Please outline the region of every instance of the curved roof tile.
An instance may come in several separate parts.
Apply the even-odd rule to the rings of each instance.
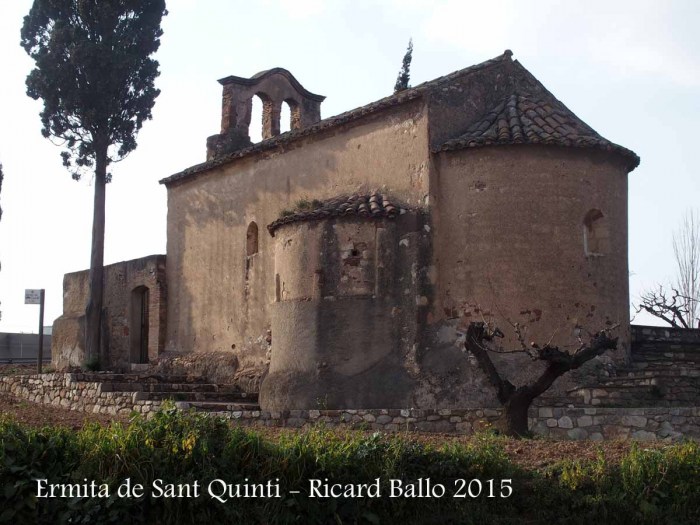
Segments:
[[[266,227],[273,237],[276,229],[284,225],[296,222],[309,221],[316,221],[331,218],[352,216],[371,219],[394,218],[406,210],[391,200],[388,196],[375,191],[370,193],[339,196],[322,202],[312,203],[309,207],[279,218]]]
[[[543,144],[584,148],[595,148],[619,153],[628,160],[630,171],[638,166],[640,159],[634,152],[611,142],[601,136],[558,101],[554,100],[536,100],[527,95],[512,94],[470,126],[466,133],[457,138],[446,141],[433,151],[447,151],[459,149],[498,145],[529,144]]]

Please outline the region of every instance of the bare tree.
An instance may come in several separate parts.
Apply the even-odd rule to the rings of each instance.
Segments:
[[[666,322],[673,327],[678,328],[692,328],[692,324],[689,324],[688,308],[689,298],[682,295],[677,289],[672,288],[672,294],[665,291],[663,286],[659,285],[657,289],[644,292],[641,296],[640,301],[636,309],[637,313],[644,311]]]
[[[681,226],[673,235],[673,249],[678,269],[676,283],[685,312],[684,319],[688,328],[695,327],[700,328],[700,218],[692,208],[684,216]]]
[[[665,291],[663,286],[659,285],[656,289],[643,292],[636,310],[639,314],[643,310],[677,328],[700,328],[700,218],[694,210],[689,210],[685,215],[682,223],[678,230],[674,231],[672,239],[673,251],[677,266],[677,275],[674,284],[670,287],[671,293]]]
[[[521,349],[512,351],[505,351],[492,345],[495,337],[503,337],[501,330],[482,322],[472,322],[468,327],[465,344],[465,350],[476,358],[479,367],[484,372],[492,386],[496,389],[497,397],[505,411],[505,433],[511,436],[520,437],[529,435],[528,420],[528,411],[533,401],[551,387],[555,380],[567,372],[578,368],[591,359],[617,347],[617,338],[611,338],[609,334],[616,326],[591,335],[589,341],[585,343],[579,338],[579,347],[571,353],[549,343],[539,347],[535,342],[526,345],[520,324],[513,324]],[[490,356],[490,352],[507,353],[524,353],[536,361],[545,361],[546,368],[534,382],[517,387],[499,373]]]

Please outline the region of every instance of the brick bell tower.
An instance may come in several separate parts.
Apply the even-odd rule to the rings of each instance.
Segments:
[[[263,102],[263,122],[262,135],[264,141],[280,134],[280,115],[283,102],[289,104],[291,117],[290,128],[291,132],[307,127],[321,120],[320,107],[325,97],[310,92],[303,87],[290,72],[282,68],[275,68],[258,73],[250,78],[231,76],[218,80],[223,87],[221,129],[219,134],[211,136],[207,139],[207,160],[209,161],[252,145],[249,134],[249,128],[251,120],[252,98],[257,95]]]

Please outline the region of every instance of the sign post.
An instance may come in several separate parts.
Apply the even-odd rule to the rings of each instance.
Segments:
[[[25,304],[40,304],[39,327],[39,342],[38,346],[37,369],[38,374],[42,374],[43,356],[43,335],[44,313],[45,293],[45,289],[25,289]]]

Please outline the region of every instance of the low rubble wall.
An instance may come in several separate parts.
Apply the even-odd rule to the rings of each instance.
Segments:
[[[303,428],[317,425],[392,432],[413,431],[466,434],[498,425],[502,409],[451,409],[429,410],[409,409],[303,410],[265,411],[259,410],[239,410],[233,403],[226,411],[212,413],[225,417],[242,426]],[[700,407],[637,408],[557,407],[532,407],[531,412],[530,427],[536,435],[560,439],[626,439],[675,441],[685,438],[700,439]],[[85,381],[88,375],[53,373],[37,375],[0,376],[0,391],[28,401],[58,406],[78,411],[118,415],[128,415],[135,411],[148,417],[160,407],[161,401],[143,400],[143,391],[125,392],[112,391],[112,383]],[[184,411],[190,408],[188,402],[176,401],[175,406]]]
[[[41,404],[58,406],[76,411],[85,412],[127,416],[133,412],[148,414],[157,410],[161,406],[161,401],[140,400],[141,392],[128,392],[110,391],[110,383],[83,381],[83,374],[65,373],[47,373],[49,374],[0,376],[0,392],[6,392],[18,398]]]

